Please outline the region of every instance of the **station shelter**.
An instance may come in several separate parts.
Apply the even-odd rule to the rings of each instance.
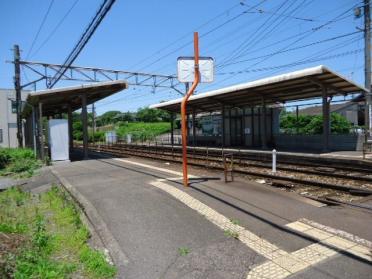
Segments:
[[[84,158],[88,158],[88,121],[87,106],[112,95],[118,92],[128,88],[127,82],[122,80],[115,80],[117,81],[99,82],[90,84],[67,87],[43,90],[31,92],[28,96],[24,108],[22,112],[23,116],[26,120],[25,125],[25,142],[27,147],[34,148],[40,159],[44,159],[50,152],[50,141],[49,137],[50,130],[47,126],[49,122],[44,119],[64,120],[63,114],[67,115],[66,134],[60,134],[60,138],[57,138],[55,142],[61,146],[67,144],[69,150],[73,149],[73,139],[72,112],[81,109],[81,117],[83,137],[83,148]],[[64,142],[65,138],[69,143]]]
[[[365,95],[368,91],[363,87],[322,65],[227,87],[191,96],[188,102],[187,111],[189,127],[188,132],[188,143],[192,145],[206,145],[220,147],[258,148],[262,149],[273,148],[278,148],[290,150],[302,150],[321,151],[356,150],[359,141],[362,137],[354,134],[350,135],[341,135],[331,134],[330,127],[330,102],[337,96],[347,96],[351,94]],[[289,103],[317,99],[322,99],[323,131],[321,135],[291,135],[280,133],[280,111]],[[171,143],[174,144],[174,130],[173,119],[180,111],[182,98],[174,100],[163,102],[149,107],[161,109],[168,111],[172,114],[172,122]],[[201,133],[197,134],[198,125],[203,127]]]

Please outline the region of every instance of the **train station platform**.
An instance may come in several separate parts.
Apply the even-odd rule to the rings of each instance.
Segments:
[[[91,154],[90,160],[76,161],[53,166],[53,172],[65,186],[84,207],[86,213],[109,250],[119,268],[119,278],[309,278],[367,278],[371,273],[372,225],[370,212],[342,207],[330,207],[315,203],[299,196],[250,181],[240,180],[226,184],[219,180],[208,181],[202,178],[217,174],[191,168],[192,181],[190,187],[184,189],[181,179],[180,166],[136,158],[117,158]]]

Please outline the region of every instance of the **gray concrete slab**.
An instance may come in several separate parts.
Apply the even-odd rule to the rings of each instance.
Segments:
[[[49,168],[50,167],[45,167],[45,166],[38,170],[37,170],[33,176],[29,178],[26,178],[18,179],[10,177],[0,177],[0,189],[4,189],[15,186],[21,186],[22,190],[30,191],[35,188],[39,187],[43,185],[52,185],[53,183],[57,183],[57,179],[55,177],[51,172]]]
[[[121,271],[120,276],[126,278],[245,278],[251,268],[264,262],[264,258],[237,240],[226,237],[222,231],[195,211],[163,191],[150,185],[152,181],[177,176],[165,172],[114,160],[102,159],[83,161],[55,167],[61,175],[79,190],[82,195],[92,203],[129,259],[129,263]],[[239,181],[227,184],[220,182],[212,181],[197,183],[186,189],[178,182],[167,180],[167,184],[183,191],[229,218],[238,220],[243,227],[288,252],[292,252],[305,247],[315,241],[284,226],[301,218],[307,218],[328,226],[344,230],[364,238],[371,240],[371,214],[357,210],[340,207],[335,208],[325,207],[320,208],[305,202],[293,193],[288,193],[259,184],[246,181]],[[334,269],[339,264],[345,262],[353,266],[346,273],[339,273],[335,270],[327,270],[332,276],[323,278],[367,278],[372,270],[370,265],[342,255],[331,258],[321,265],[329,263]],[[312,272],[316,275],[318,264],[293,276],[297,278],[319,278],[311,276]],[[166,167],[166,165],[146,160],[130,158],[131,161],[144,163],[158,167]],[[191,252],[183,257],[177,250],[181,247],[187,247]],[[362,267],[355,270],[353,265]]]
[[[309,268],[287,278],[289,279],[333,279],[337,278],[358,279],[363,279],[372,278],[372,265],[346,257],[338,256],[318,264],[316,267]]]
[[[96,208],[129,259],[129,264],[120,272],[126,278],[159,278],[168,273],[173,274],[177,268],[172,268],[172,263],[178,263],[180,256],[178,249],[182,247],[187,247],[193,255],[203,255],[208,251],[208,259],[204,260],[205,267],[210,259],[224,258],[224,262],[216,272],[220,272],[241,266],[234,274],[238,276],[233,278],[243,278],[249,267],[244,259],[253,258],[264,260],[240,243],[237,250],[236,241],[229,241],[222,231],[198,214],[156,188],[150,186],[149,182],[153,180],[153,176],[142,174],[136,170],[121,168],[101,162],[92,160],[73,163],[69,166],[56,166],[58,173],[63,176],[81,192]],[[240,261],[230,255],[235,253],[240,256]],[[223,245],[218,249],[212,249],[213,245]],[[248,261],[251,267],[256,261]],[[221,255],[221,251],[226,251],[226,256]],[[212,270],[208,270],[208,274],[213,274]]]
[[[11,178],[12,177],[0,177],[0,190],[4,190],[13,186],[16,186],[23,182],[23,180]]]

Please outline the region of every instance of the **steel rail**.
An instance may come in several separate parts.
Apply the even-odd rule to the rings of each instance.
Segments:
[[[372,190],[363,189],[355,187],[326,183],[318,181],[313,181],[291,177],[286,176],[274,175],[266,173],[258,173],[257,171],[253,171],[238,169],[234,169],[234,172],[240,174],[247,175],[275,180],[279,180],[299,184],[313,186],[330,189],[337,190],[350,193],[357,193],[360,195],[372,195]],[[140,157],[154,159],[152,160],[170,161],[176,163],[182,163],[182,161],[177,159],[169,158],[162,158],[158,156],[155,157],[148,153],[144,154],[140,154],[125,150],[102,145],[103,146],[97,147],[89,146],[92,150],[115,155],[130,155]],[[192,158],[190,158],[190,165],[201,167],[205,168],[207,164],[194,162]],[[213,165],[209,165],[206,167],[218,170],[223,170],[223,166]],[[332,174],[329,175],[332,176]]]
[[[343,174],[332,172],[325,172],[309,169],[288,167],[284,166],[277,166],[277,170],[292,172],[321,176],[325,176],[334,178],[338,178],[348,180],[364,181],[365,182],[372,183],[372,177],[366,177],[362,175],[360,176],[353,175]],[[156,155],[170,156],[173,157],[182,158],[182,156],[179,152],[175,153],[171,153],[168,151],[164,152],[164,151],[160,152],[161,148],[157,148],[158,152],[155,149],[143,151],[139,150],[141,148],[129,148],[125,146],[111,146],[111,149],[122,149],[126,150],[130,152],[132,151],[139,152]],[[237,158],[235,156],[236,162],[238,165],[255,167],[260,168],[271,169],[271,165],[267,164],[261,164],[253,163],[245,161],[247,159]],[[209,161],[218,162],[222,162],[222,158],[211,156],[206,159],[204,154],[200,154],[196,155],[191,153],[189,159],[195,159]],[[337,169],[334,171],[346,171],[341,169]],[[372,171],[367,171],[370,173]],[[360,173],[364,173],[363,171]]]

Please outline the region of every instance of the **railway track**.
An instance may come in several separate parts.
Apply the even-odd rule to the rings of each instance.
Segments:
[[[329,196],[339,198],[338,192],[346,193],[350,195],[364,196],[372,194],[372,179],[371,172],[368,167],[336,166],[335,164],[331,167],[323,164],[315,165],[315,162],[306,163],[302,161],[301,166],[297,166],[295,162],[291,163],[279,163],[277,168],[278,173],[272,174],[270,165],[267,161],[259,162],[257,158],[252,159],[240,154],[234,154],[234,172],[239,174],[257,178],[264,178],[270,182],[281,181],[279,184],[288,185],[292,187],[308,186],[312,186],[314,191],[318,189],[327,190],[325,194],[314,195],[314,197],[323,199]],[[164,148],[160,146],[126,145],[117,144],[115,145],[100,145],[90,146],[91,150],[122,156],[134,156],[177,163],[182,163],[181,149]],[[194,166],[219,170],[223,170],[222,157],[222,153],[204,151],[195,149],[189,151],[189,164]],[[346,199],[347,202],[353,199]]]
[[[301,173],[327,177],[331,175],[333,177],[348,180],[346,179],[360,181],[368,183],[372,183],[372,171],[368,169],[347,167],[330,167],[326,165],[314,166],[311,164],[306,165],[305,163],[300,164],[300,166],[293,164],[288,163],[277,166],[277,170],[281,171]],[[109,147],[113,150],[122,150],[144,154],[150,154],[158,156],[158,155],[175,158],[182,158],[181,154],[178,150],[173,152],[168,149],[149,147],[143,149],[143,147],[131,147],[118,145]],[[272,168],[271,163],[264,162],[260,162],[256,159],[254,160],[238,154],[234,154],[234,160],[239,166],[261,168],[269,170]],[[192,160],[202,160],[210,162],[222,163],[222,154],[208,154],[198,151],[196,152],[193,150],[188,154]]]

